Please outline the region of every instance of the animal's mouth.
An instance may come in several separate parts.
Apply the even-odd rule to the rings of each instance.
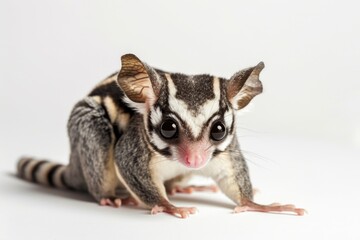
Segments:
[[[202,168],[206,166],[208,162],[209,161],[207,157],[204,158],[200,157],[191,158],[189,157],[184,157],[186,158],[182,158],[178,161],[186,167],[192,169],[197,170]]]
[[[183,144],[179,145],[173,149],[173,152],[179,162],[186,167],[194,170],[203,168],[208,163],[212,156],[213,150],[207,143],[203,141],[198,141],[200,142],[184,142]]]

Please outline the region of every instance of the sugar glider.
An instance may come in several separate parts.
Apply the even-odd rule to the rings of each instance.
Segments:
[[[98,84],[88,95],[74,106],[68,122],[68,132],[71,150],[70,161],[67,166],[46,161],[24,157],[19,160],[17,167],[19,176],[27,180],[54,187],[88,191],[100,205],[118,206],[131,202],[142,205],[150,209],[152,214],[163,212],[184,218],[196,212],[195,208],[174,206],[169,200],[167,193],[196,190],[197,187],[181,187],[178,183],[192,175],[199,175],[211,177],[223,193],[235,203],[235,212],[251,211],[270,212],[292,212],[298,215],[304,215],[304,210],[293,205],[263,205],[253,202],[253,191],[246,162],[240,150],[236,134],[235,113],[245,107],[254,97],[262,92],[262,85],[259,79],[259,75],[264,66],[263,62],[235,73],[230,79],[226,79],[205,74],[197,75],[189,75],[167,72],[151,67],[132,54],[127,54],[121,57],[121,69]]]

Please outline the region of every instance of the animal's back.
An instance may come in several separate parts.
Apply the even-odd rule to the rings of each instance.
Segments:
[[[102,181],[106,182],[105,185],[122,185],[116,180],[115,171],[111,165],[113,165],[113,150],[116,142],[127,129],[130,121],[135,114],[134,110],[130,108],[122,100],[124,93],[116,83],[118,72],[115,72],[95,86],[86,97],[78,102],[74,107],[68,121],[68,133],[70,140],[70,147],[71,149],[69,165],[66,166],[61,164],[46,160],[29,157],[22,157],[18,162],[17,166],[18,176],[32,182],[54,187],[88,191],[88,184],[85,180],[82,162],[88,164],[93,164],[85,159],[80,159],[89,154],[93,154],[94,149],[102,148],[99,152],[105,153],[108,161],[104,163],[102,169],[98,165],[94,170],[104,172]],[[91,143],[91,138],[99,138]],[[84,149],[84,146],[89,146],[89,149]],[[87,144],[82,143],[86,140]]]

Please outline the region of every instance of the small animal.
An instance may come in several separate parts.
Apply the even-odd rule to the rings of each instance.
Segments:
[[[236,204],[235,212],[253,211],[268,212],[292,212],[298,215],[303,215],[305,210],[291,205],[263,205],[253,202],[253,190],[246,162],[240,150],[236,132],[235,113],[244,108],[254,97],[262,92],[262,84],[258,77],[264,66],[263,62],[235,73],[229,80],[205,74],[197,75],[189,75],[167,72],[151,67],[132,54],[121,56],[122,68],[98,84],[88,95],[74,106],[68,122],[68,131],[71,151],[69,164],[65,166],[47,161],[24,157],[19,160],[17,167],[19,176],[30,181],[54,187],[71,189],[89,192],[99,204],[118,207],[122,204],[139,204],[150,209],[152,214],[164,212],[183,218],[195,213],[196,209],[192,207],[176,207],[169,201],[168,194],[179,192],[189,192],[199,190],[217,190],[212,186],[185,186],[186,180],[195,175],[211,177],[224,194]]]

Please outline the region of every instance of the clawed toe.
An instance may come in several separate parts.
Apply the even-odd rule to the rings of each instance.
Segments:
[[[101,198],[99,203],[100,203],[101,206],[110,206],[115,207],[117,208],[121,206],[122,202],[120,198]]]
[[[134,206],[138,206],[138,202],[132,197],[127,197],[129,198],[122,199],[122,204],[125,205]]]
[[[110,198],[101,198],[99,204],[102,206],[109,206],[118,208],[119,207],[122,205],[124,205],[137,206],[138,204],[136,200],[134,198],[130,197],[122,199],[120,198],[112,197],[108,197]]]
[[[197,210],[196,208],[192,207],[183,207],[165,206],[161,206],[155,205],[151,210],[151,214],[155,214],[163,212],[176,216],[181,218],[185,218],[189,217],[190,214],[195,214]]]
[[[170,195],[174,195],[176,193],[185,193],[189,194],[194,192],[197,191],[202,192],[207,191],[212,192],[216,192],[218,191],[218,187],[215,185],[212,185],[208,186],[190,186],[184,187],[176,186],[172,188],[169,192]]]
[[[300,216],[304,215],[306,211],[305,210],[305,209],[300,208],[296,208],[295,205],[290,204],[284,205],[278,204],[280,203],[275,203],[268,205],[262,205],[249,201],[245,201],[241,206],[237,206],[234,210],[235,213],[250,211],[267,212],[292,212]]]

